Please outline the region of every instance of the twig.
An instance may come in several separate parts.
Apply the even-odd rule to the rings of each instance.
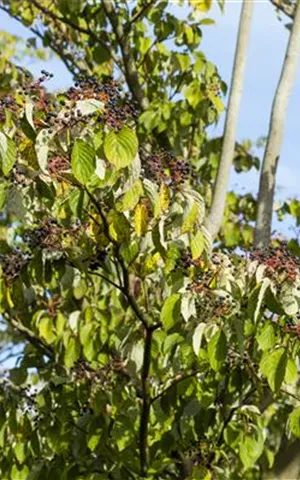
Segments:
[[[45,7],[37,0],[31,0],[33,5],[46,16],[51,18],[56,21],[57,20],[64,24],[69,26],[80,33],[85,34],[91,37],[99,43],[109,54],[119,68],[120,68],[118,60],[113,51],[111,46],[107,43],[98,35],[94,31],[89,28],[85,28],[75,23],[69,19],[65,17],[57,15],[51,10]]]
[[[17,320],[12,317],[7,313],[4,313],[3,315],[6,321],[14,328],[30,343],[37,349],[43,352],[44,355],[51,359],[54,359],[54,352],[52,348],[44,343],[41,339],[36,336],[32,331],[23,325]]]
[[[133,96],[143,110],[147,109],[149,103],[148,99],[145,95],[139,81],[139,77],[135,60],[132,51],[130,43],[127,38],[126,39],[121,17],[117,14],[115,6],[111,0],[102,0],[102,4],[105,12],[110,22],[122,55],[126,81]]]
[[[183,381],[196,375],[200,372],[199,371],[195,371],[185,376],[180,376],[180,378],[176,378],[169,386],[154,397],[152,397],[151,402],[152,405],[155,402],[167,393],[175,386],[182,382]]]
[[[136,12],[135,15],[132,16],[128,25],[128,30],[131,28],[132,24],[136,22],[138,20],[146,13],[147,9],[155,4],[156,0],[151,0],[147,3],[146,1],[144,4],[141,9]],[[127,28],[126,29],[127,31]]]
[[[295,6],[288,5],[283,2],[280,0],[270,0],[273,5],[279,10],[289,17],[289,18],[294,19]]]
[[[89,270],[88,272],[90,275],[94,275],[99,277],[101,278],[119,290],[124,294],[122,286],[117,284],[113,281],[111,280],[107,277],[103,275],[99,272],[97,272]]]
[[[149,374],[151,359],[151,351],[153,331],[147,329],[145,333],[145,339],[142,372],[141,379],[142,377],[142,407],[140,423],[139,443],[140,453],[140,460],[141,476],[145,478],[147,477],[147,472],[149,460],[148,443],[147,439],[148,435],[149,419],[151,403],[150,393],[149,378]]]

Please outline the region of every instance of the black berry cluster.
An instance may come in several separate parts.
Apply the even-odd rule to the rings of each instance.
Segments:
[[[46,218],[37,226],[31,229],[26,230],[23,235],[24,242],[28,245],[30,249],[39,248],[44,248],[50,250],[61,250],[62,246],[63,238],[69,236],[76,237],[85,227],[76,223],[69,227],[65,227],[59,224],[57,220],[53,218]]]
[[[5,113],[6,111],[10,111],[14,112],[17,110],[18,106],[16,101],[15,98],[10,95],[7,95],[0,98],[0,121],[3,122],[5,121],[6,114]]]
[[[195,266],[194,267],[198,266],[199,262],[199,259],[192,260],[192,255],[190,250],[185,250],[180,253],[180,257],[176,259],[176,261],[174,269],[177,270],[181,270],[186,271],[191,267]]]
[[[50,158],[49,157],[48,164],[48,169],[51,176],[55,177],[59,177],[63,174],[70,169],[70,163],[69,159],[65,156],[61,155],[57,155]]]
[[[285,278],[292,280],[296,279],[300,272],[300,258],[294,255],[287,249],[286,245],[283,244],[275,248],[271,247],[267,249],[261,250],[253,250],[250,254],[250,259],[254,261],[255,260],[261,264],[266,266],[266,274],[278,280],[280,276],[281,281]]]
[[[109,127],[118,130],[129,120],[136,120],[138,113],[137,107],[134,101],[122,97],[121,93],[122,89],[118,83],[111,77],[108,77],[100,83],[98,79],[94,77],[79,77],[74,87],[71,87],[66,94],[66,98],[73,104],[79,100],[94,99],[101,101],[104,105],[103,113],[92,115],[96,120],[98,122],[106,124]],[[77,111],[77,117],[81,113]]]
[[[18,277],[22,269],[30,262],[31,256],[29,253],[22,252],[18,247],[10,253],[0,255],[0,263],[5,281],[7,285],[10,285],[13,280]]]
[[[12,181],[13,185],[23,187],[28,186],[32,181],[29,177],[25,175],[20,165],[16,164],[13,168],[10,174],[10,180]]]
[[[90,263],[89,265],[89,269],[92,271],[94,271],[102,267],[107,257],[107,250],[103,248],[98,247],[93,258],[92,258]]]
[[[150,179],[157,183],[163,183],[170,186],[171,188],[175,188],[188,180],[191,174],[191,169],[188,163],[184,159],[176,158],[174,154],[163,150],[156,153],[147,155],[144,154],[142,158],[143,173]]]

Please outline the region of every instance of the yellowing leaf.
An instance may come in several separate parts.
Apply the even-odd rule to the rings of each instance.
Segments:
[[[194,8],[204,13],[208,11],[211,8],[212,4],[212,0],[190,0],[190,5]]]
[[[126,242],[129,240],[130,236],[130,225],[125,215],[119,212],[111,211],[108,216],[109,227],[109,231],[112,237],[117,241],[123,243],[121,242]]]
[[[192,259],[194,260],[198,258],[199,258],[203,251],[205,246],[205,240],[203,235],[201,231],[199,230],[192,238],[190,244],[191,251],[192,255]]]
[[[169,207],[170,201],[170,192],[168,187],[164,184],[162,184],[160,190],[160,204],[162,211],[166,211]]]
[[[199,208],[196,202],[194,202],[192,207],[185,219],[182,226],[181,231],[183,233],[188,233],[192,231],[194,226],[197,221],[199,214]]]
[[[135,225],[135,230],[138,236],[142,236],[147,232],[148,226],[148,214],[147,207],[143,204],[138,204],[136,208],[135,213],[135,217],[134,221]]]
[[[120,201],[118,201],[117,206],[118,210],[123,211],[130,210],[134,208],[137,204],[139,202],[140,198],[143,193],[143,187],[141,181],[142,180],[137,180],[134,184],[122,197]]]

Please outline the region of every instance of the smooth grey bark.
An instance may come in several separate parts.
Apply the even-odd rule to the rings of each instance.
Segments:
[[[284,61],[278,85],[275,94],[272,109],[267,143],[264,156],[260,178],[256,223],[254,241],[255,248],[264,248],[268,247],[270,241],[274,196],[276,181],[276,175],[281,146],[283,138],[285,121],[288,103],[292,88],[296,79],[298,60],[300,52],[300,2],[298,1],[295,11],[294,21],[291,31]]]
[[[229,177],[233,159],[235,147],[237,124],[242,94],[248,46],[250,34],[251,23],[254,7],[255,0],[244,0],[242,6],[235,54],[229,100],[224,129],[221,157],[215,182],[211,208],[204,225],[213,239],[215,238],[221,228],[225,207]]]

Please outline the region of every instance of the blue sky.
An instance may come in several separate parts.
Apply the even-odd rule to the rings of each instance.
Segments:
[[[255,140],[259,137],[267,134],[272,102],[282,65],[288,40],[289,31],[284,27],[284,22],[279,22],[276,13],[269,0],[256,0],[247,65],[245,83],[238,128],[237,140],[250,139]],[[224,80],[229,84],[230,80],[241,5],[241,0],[226,0],[224,15],[215,4],[208,16],[216,20],[216,25],[203,26],[203,35],[202,48],[208,59],[217,65]],[[284,140],[280,160],[277,185],[277,197],[281,199],[293,196],[298,196],[300,180],[300,170],[298,166],[300,145],[300,123],[298,119],[300,103],[300,69],[299,67],[297,79],[289,104]],[[42,67],[55,72],[55,76],[50,85],[53,89],[66,87],[72,82],[71,77],[60,60],[54,58],[45,63],[35,61],[26,65],[34,74],[38,75]],[[247,189],[256,194],[258,186],[258,175],[254,172],[249,174],[237,175],[233,173],[231,177],[231,186],[239,190]],[[0,11],[0,29],[19,35],[25,38],[32,36],[31,32]],[[224,115],[217,127],[212,129],[212,135],[222,134]],[[185,10],[177,8],[174,1],[174,11],[184,15]]]

